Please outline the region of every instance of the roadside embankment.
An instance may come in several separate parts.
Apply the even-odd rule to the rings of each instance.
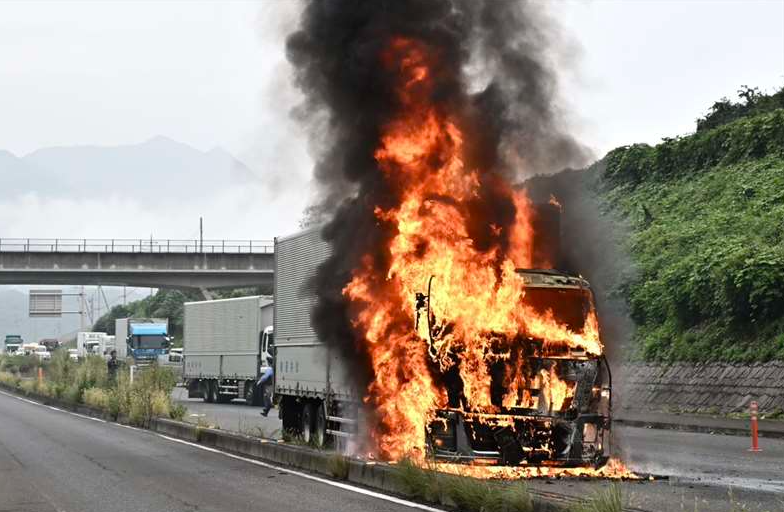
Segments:
[[[700,432],[712,432],[741,435],[748,435],[749,429],[748,411],[752,402],[757,402],[760,416],[759,430],[761,436],[784,438],[784,362],[775,361],[766,363],[750,364],[732,364],[728,363],[696,364],[681,363],[671,364],[642,363],[625,366],[621,406],[615,410],[616,421],[634,426],[644,426]]]

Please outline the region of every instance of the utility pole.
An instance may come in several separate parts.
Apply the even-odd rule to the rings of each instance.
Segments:
[[[85,290],[83,284],[80,288],[79,296],[79,300],[80,308],[79,306],[80,322],[80,332],[84,332],[85,324]]]
[[[200,229],[199,227],[200,233],[200,252],[204,253],[203,252],[203,217],[200,216]]]

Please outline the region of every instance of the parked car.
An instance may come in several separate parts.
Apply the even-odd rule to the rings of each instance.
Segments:
[[[76,349],[68,349],[68,354],[71,360],[76,361],[78,361],[78,350]]]

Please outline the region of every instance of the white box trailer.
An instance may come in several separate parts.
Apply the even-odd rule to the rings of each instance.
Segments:
[[[284,429],[296,431],[307,441],[323,446],[327,435],[343,438],[350,437],[356,430],[359,398],[351,374],[351,361],[346,361],[338,351],[320,340],[313,328],[311,320],[312,309],[317,301],[312,281],[318,267],[332,253],[329,244],[321,238],[320,228],[312,228],[291,236],[275,238],[274,309],[276,350],[275,393],[280,399],[280,413]]]
[[[258,381],[264,366],[272,364],[273,344],[273,309],[272,296],[252,296],[237,298],[184,303],[183,375],[191,397],[201,397],[208,402],[227,402],[235,398],[244,398],[248,403],[257,404],[260,399]]]
[[[77,353],[78,357],[83,358],[89,355],[102,355],[102,346],[104,343],[104,338],[108,334],[101,332],[79,332],[77,335]]]

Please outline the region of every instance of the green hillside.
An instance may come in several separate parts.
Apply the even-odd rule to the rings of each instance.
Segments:
[[[742,103],[717,102],[706,117],[698,120],[698,130],[692,135],[665,140],[657,146],[635,145],[612,150],[600,164],[599,197],[605,208],[622,219],[632,230],[626,244],[637,271],[621,285],[637,328],[635,345],[637,355],[649,360],[689,360],[761,361],[784,358],[784,89],[768,97],[748,88],[741,91]]]

